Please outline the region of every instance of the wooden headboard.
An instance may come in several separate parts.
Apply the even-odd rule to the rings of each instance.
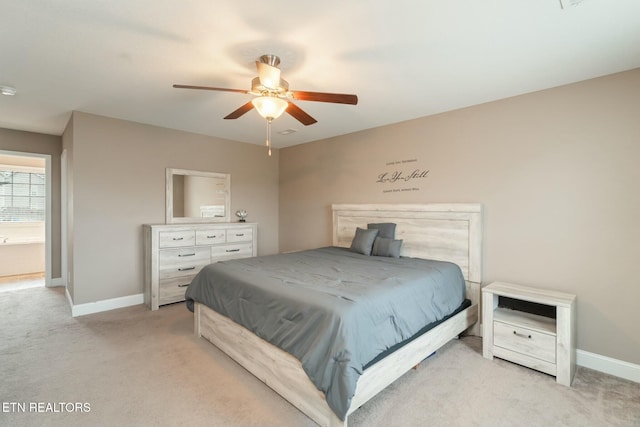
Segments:
[[[367,228],[367,223],[391,222],[396,223],[396,239],[403,239],[401,255],[406,256],[454,262],[459,265],[466,280],[481,284],[482,248],[482,206],[478,204],[333,204],[332,208],[333,212],[333,246],[349,247],[354,236],[356,227]]]

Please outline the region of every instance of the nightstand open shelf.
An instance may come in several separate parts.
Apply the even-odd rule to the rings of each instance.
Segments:
[[[495,282],[482,289],[483,299],[483,356],[490,359],[495,356],[555,376],[558,383],[569,386],[575,373],[575,295],[500,282]]]

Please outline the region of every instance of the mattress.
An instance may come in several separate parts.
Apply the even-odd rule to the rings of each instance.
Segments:
[[[224,315],[297,358],[312,382],[325,394],[328,404],[340,419],[344,420],[359,377],[367,366],[382,354],[413,337],[428,325],[442,320],[458,309],[464,301],[465,283],[459,267],[453,263],[404,257],[396,258],[365,256],[339,247],[326,247],[307,251],[220,262],[208,265],[193,280],[186,293],[187,306],[193,311],[193,301],[201,303]]]

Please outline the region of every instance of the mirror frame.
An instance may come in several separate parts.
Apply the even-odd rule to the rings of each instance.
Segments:
[[[170,168],[166,168],[166,224],[185,223],[203,223],[226,222],[230,222],[230,194],[231,190],[230,179],[230,174],[171,168]],[[197,217],[173,217],[173,175],[199,176],[203,177],[220,178],[224,179],[226,184],[225,199],[225,217],[207,217],[203,218]]]

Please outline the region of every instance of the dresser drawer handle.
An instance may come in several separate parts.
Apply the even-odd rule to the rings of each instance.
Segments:
[[[212,239],[210,238],[215,238],[218,236],[214,235],[207,235],[207,238]]]
[[[176,241],[184,240],[184,239],[183,237],[175,238],[174,236],[173,240]]]
[[[515,335],[520,337],[525,338],[531,339],[533,337],[530,334],[528,335],[520,333],[519,333],[514,330],[513,333]]]
[[[193,253],[188,253],[190,254],[178,254],[178,257],[185,257],[194,256],[197,254]]]
[[[244,235],[244,233],[240,234],[237,233],[236,236],[239,237],[243,237]]]
[[[186,284],[180,284],[177,286],[181,288],[185,287],[187,287],[191,284],[188,283]]]
[[[178,268],[178,271],[186,271],[193,270],[197,267],[193,266],[195,267]]]
[[[226,252],[237,252],[241,250],[239,249],[230,249],[232,250],[227,249]]]

